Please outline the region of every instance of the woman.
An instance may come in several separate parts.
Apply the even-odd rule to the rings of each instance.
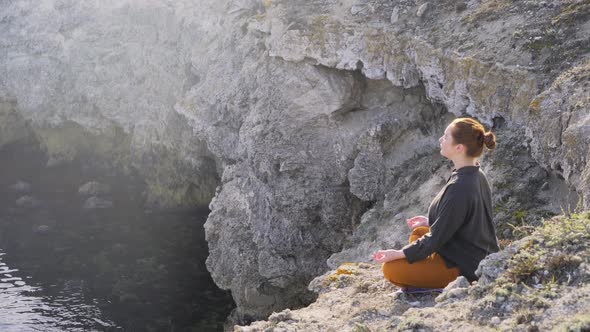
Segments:
[[[379,250],[373,254],[373,260],[383,264],[382,268],[385,278],[394,284],[404,289],[411,288],[442,288],[462,274],[470,281],[476,280],[475,271],[480,261],[489,254],[499,250],[492,217],[492,209],[491,192],[485,174],[480,170],[478,159],[483,152],[484,145],[489,149],[495,148],[495,134],[486,132],[480,123],[470,118],[456,118],[446,129],[443,136],[439,139],[441,155],[452,161],[455,168],[446,184],[433,200],[428,210],[428,217],[418,216],[406,220],[411,229],[410,243],[401,250]]]

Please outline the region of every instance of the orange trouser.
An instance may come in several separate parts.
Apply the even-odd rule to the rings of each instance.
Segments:
[[[449,269],[446,266],[443,258],[436,253],[434,253],[424,259],[411,264],[405,259],[400,259],[384,263],[382,269],[385,279],[400,287],[438,288],[443,288],[460,275],[458,268],[454,267]],[[425,226],[419,226],[414,229],[409,238],[409,242],[411,243],[429,232],[429,227]]]

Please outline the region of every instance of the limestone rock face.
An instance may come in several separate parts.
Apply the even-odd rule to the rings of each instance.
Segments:
[[[553,3],[530,1],[405,1],[350,0],[340,1],[235,0],[177,1],[89,1],[47,0],[41,5],[34,1],[0,2],[0,117],[31,131],[48,152],[50,165],[85,156],[90,151],[116,165],[138,169],[146,178],[150,199],[166,206],[210,202],[211,213],[205,227],[210,250],[207,266],[218,286],[232,291],[240,317],[260,317],[280,309],[307,304],[315,296],[305,288],[312,278],[347,261],[366,261],[374,249],[403,245],[407,240],[405,218],[425,213],[429,202],[450,175],[450,164],[439,156],[437,140],[452,117],[463,115],[474,116],[498,134],[498,148],[480,160],[494,190],[499,236],[514,236],[506,224],[527,224],[578,202],[589,209],[590,176],[588,130],[588,5],[584,0]],[[23,138],[1,122],[0,147]]]
[[[48,166],[91,157],[106,160],[120,168],[136,168],[146,176],[149,189],[148,200],[157,205],[168,206],[194,204],[195,200],[203,206],[210,201],[218,181],[212,155],[208,152],[204,143],[194,138],[193,130],[172,107],[198,79],[191,60],[191,48],[202,43],[206,35],[201,29],[202,11],[189,1],[177,2],[172,6],[165,0],[139,4],[133,1],[100,2],[60,0],[51,0],[43,3],[5,1],[0,4],[0,90],[1,145],[7,140],[17,141],[14,132],[27,135],[17,127],[29,122],[39,143],[48,154]],[[15,109],[20,119],[5,119],[9,109]]]
[[[561,174],[582,195],[583,203],[587,206],[588,169],[586,165],[588,145],[585,139],[588,126],[585,116],[588,107],[588,63],[577,45],[589,30],[583,14],[588,8],[583,2],[559,6],[530,2],[520,5],[499,1],[487,1],[471,5],[467,11],[459,11],[452,1],[433,3],[362,1],[353,5],[365,8],[352,13],[342,10],[354,2],[346,2],[335,5],[327,1],[317,3],[314,13],[297,10],[295,2],[273,1],[268,16],[272,17],[269,37],[267,41],[270,55],[290,61],[302,61],[306,59],[320,65],[347,70],[360,69],[365,76],[372,79],[387,79],[397,86],[409,87],[424,84],[426,95],[432,102],[443,104],[449,112],[459,115],[471,114],[490,126],[496,118],[505,121],[510,128],[526,127],[529,134],[529,142],[535,159],[545,169]],[[542,33],[542,27],[552,27]],[[390,15],[397,17],[392,23]],[[561,74],[570,65],[571,69]],[[556,126],[555,119],[560,119]]]
[[[590,203],[590,168],[587,163],[590,158],[590,92],[590,59],[587,59],[557,77],[550,87],[537,96],[530,104],[530,116],[527,134],[532,138],[531,150],[534,157],[541,162],[555,170],[578,190],[582,194],[584,206],[588,207]]]

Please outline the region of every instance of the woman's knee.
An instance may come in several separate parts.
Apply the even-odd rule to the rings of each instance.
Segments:
[[[387,267],[385,267],[385,263],[382,269],[384,277],[384,279],[395,285],[399,287],[406,287],[406,285],[402,283],[400,283],[396,277],[395,271],[391,266]]]
[[[391,261],[382,264],[382,271],[385,278],[389,280],[392,275],[394,275],[397,268],[396,267],[395,261]]]
[[[415,287],[438,288],[442,288],[457,277],[459,273],[457,268],[448,269],[442,260],[438,255],[434,255],[424,260],[412,264],[408,263],[406,259],[402,259],[384,263],[382,267],[384,278],[399,287]]]
[[[384,263],[382,266],[382,271],[385,279],[397,285],[401,284],[405,284],[403,278],[404,274],[406,268],[409,263],[404,259],[396,260]]]

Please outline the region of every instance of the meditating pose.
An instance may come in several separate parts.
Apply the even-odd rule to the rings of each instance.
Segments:
[[[377,251],[373,255],[373,260],[383,264],[382,268],[385,278],[403,289],[428,288],[442,288],[462,274],[470,281],[477,280],[475,272],[481,260],[489,254],[499,250],[492,217],[492,205],[491,192],[485,175],[480,169],[478,158],[482,155],[484,145],[489,149],[496,148],[495,136],[491,131],[486,132],[479,122],[470,118],[456,118],[446,129],[443,136],[439,138],[441,155],[452,161],[455,168],[446,184],[431,202],[428,211],[428,216],[416,216],[407,220],[408,225],[412,230],[409,244],[399,250],[390,249]]]

